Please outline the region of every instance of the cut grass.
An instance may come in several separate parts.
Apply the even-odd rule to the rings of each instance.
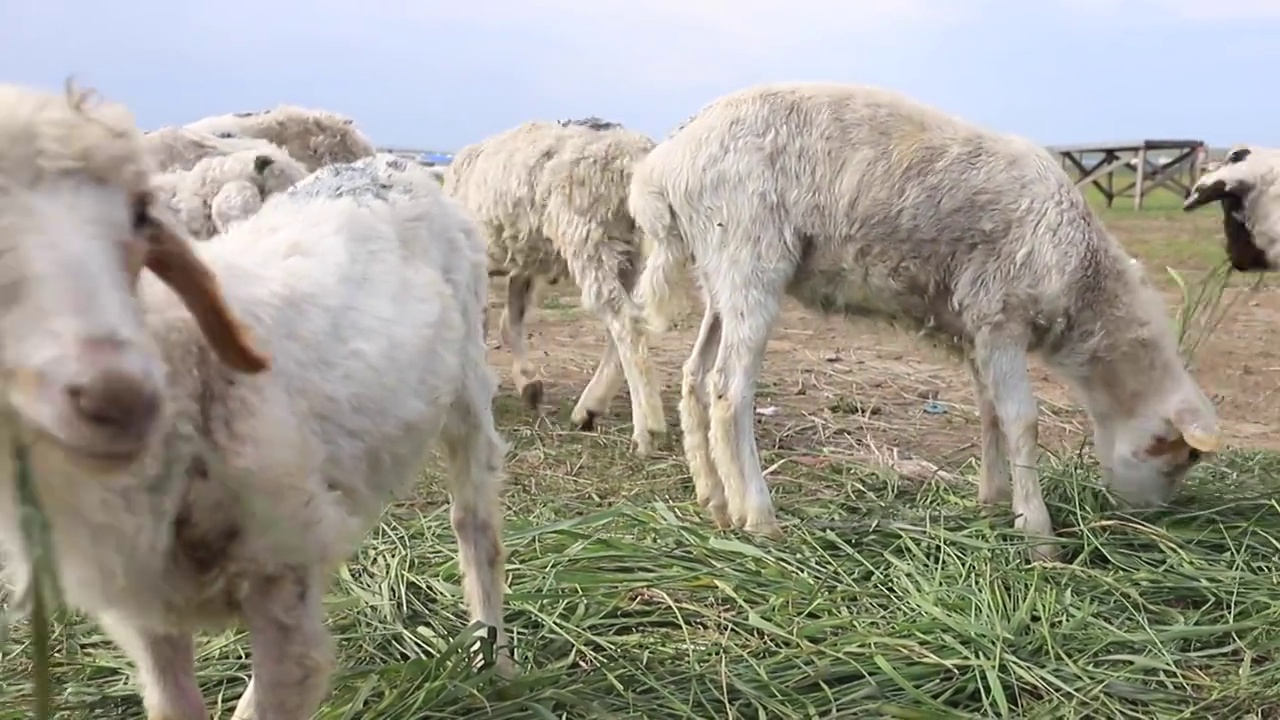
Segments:
[[[513,442],[507,534],[510,586],[508,617],[523,675],[507,687],[469,668],[470,658],[458,650],[466,624],[448,515],[434,482],[416,500],[398,505],[341,575],[330,602],[331,625],[339,639],[342,669],[320,719],[403,720],[454,718],[948,718],[1272,718],[1280,716],[1280,512],[1271,489],[1280,457],[1237,453],[1197,473],[1175,508],[1140,516],[1101,511],[1094,470],[1077,459],[1052,461],[1044,477],[1070,563],[1031,567],[1007,512],[988,518],[975,506],[973,484],[907,483],[887,474],[843,463],[787,463],[791,476],[773,483],[788,533],[777,543],[711,530],[697,511],[682,461],[668,451],[647,464],[630,457],[626,425],[591,434],[557,430],[558,422],[532,422],[504,396],[499,413]],[[61,718],[142,718],[122,657],[90,621],[75,617],[55,627],[53,664]],[[204,692],[226,715],[242,689],[249,668],[242,639],[229,634],[206,640],[199,661]],[[20,626],[3,659],[0,720],[30,718],[28,634]],[[789,455],[765,453],[766,466]]]

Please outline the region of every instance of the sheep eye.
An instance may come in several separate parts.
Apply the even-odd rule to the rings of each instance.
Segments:
[[[132,226],[135,231],[141,231],[148,227],[152,221],[150,213],[150,197],[146,195],[141,195],[133,198],[131,209],[131,220]]]

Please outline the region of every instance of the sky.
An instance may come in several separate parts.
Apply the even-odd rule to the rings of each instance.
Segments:
[[[350,116],[381,147],[452,150],[528,120],[601,116],[658,138],[717,96],[760,82],[822,80],[887,86],[978,124],[1050,144],[1077,144],[1153,138],[1201,139],[1216,147],[1240,143],[1280,146],[1280,97],[1264,68],[1280,68],[1280,0],[631,0],[523,0],[397,1],[139,0],[91,5],[84,0],[0,0],[0,81],[60,88],[67,75],[130,107],[144,129],[285,103],[328,109]]]

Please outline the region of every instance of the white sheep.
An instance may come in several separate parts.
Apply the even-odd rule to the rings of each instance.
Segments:
[[[249,628],[254,676],[236,714],[266,720],[309,720],[326,692],[332,657],[321,602],[330,577],[396,493],[410,488],[432,443],[439,439],[446,462],[466,597],[473,616],[500,630],[503,596],[500,483],[505,446],[494,427],[490,406],[496,382],[486,363],[480,321],[487,283],[483,238],[464,212],[429,178],[386,162],[330,168],[267,202],[260,213],[234,226],[218,243],[190,243],[149,213],[149,182],[140,137],[127,111],[3,86],[0,90],[0,234],[23,251],[5,256],[12,277],[40,280],[18,285],[3,313],[8,431],[26,438],[39,498],[51,530],[52,559],[69,605],[92,614],[136,663],[148,718],[204,720],[208,717],[195,679],[193,631],[240,620]],[[32,578],[14,501],[15,467],[7,460],[0,478],[0,547],[7,579],[23,588]],[[271,353],[271,372],[251,375],[269,364],[246,339],[228,305]],[[144,275],[131,295],[139,265],[146,264],[173,288]]]
[[[209,215],[217,233],[225,233],[231,225],[252,216],[261,209],[263,202],[263,194],[259,187],[249,180],[232,180],[221,187],[209,203]]]
[[[756,86],[716,99],[636,166],[629,206],[652,251],[635,293],[658,329],[668,314],[671,289],[691,267],[700,285],[706,309],[692,354],[685,365],[680,408],[686,453],[700,500],[717,522],[771,535],[780,532],[753,438],[753,398],[763,354],[784,293],[821,312],[886,319],[918,330],[963,355],[973,375],[982,429],[981,502],[1011,499],[1019,527],[1040,538],[1037,555],[1054,557],[1053,530],[1037,476],[1037,404],[1027,367],[1027,352],[1038,352],[1080,395],[1093,420],[1095,445],[1108,484],[1122,500],[1140,506],[1164,501],[1203,451],[1213,451],[1221,443],[1215,410],[1180,360],[1163,301],[1047,151],[1024,139],[990,132],[886,90],[851,85],[798,83]]]
[[[143,146],[156,171],[165,172],[189,170],[205,158],[225,155],[246,150],[260,150],[274,148],[273,144],[261,139],[228,135],[220,136],[183,127],[168,126],[143,134]]]
[[[208,133],[261,139],[269,141],[284,148],[313,171],[327,164],[350,162],[373,155],[376,149],[349,118],[327,111],[310,109],[288,105],[281,105],[273,109],[254,112],[241,112],[205,118],[188,124],[187,128]]]
[[[263,148],[204,158],[190,170],[165,173],[154,177],[153,184],[158,199],[167,203],[194,238],[204,240],[221,231],[233,219],[241,219],[260,207],[263,200],[294,185],[309,174],[306,167],[279,147],[268,145]],[[245,185],[252,186],[258,196],[256,206]]]
[[[507,297],[500,324],[503,340],[514,356],[513,374],[518,393],[535,409],[542,398],[542,384],[528,368],[524,327],[533,304],[534,291],[538,282],[556,282],[567,273],[580,288],[583,307],[600,315],[608,332],[606,351],[572,412],[572,422],[589,430],[619,390],[624,378],[630,390],[634,447],[641,456],[652,451],[652,435],[666,432],[658,386],[648,360],[648,346],[639,314],[629,294],[641,261],[634,225],[625,205],[633,165],[653,148],[653,141],[641,134],[618,127],[599,129],[576,123],[529,122],[459,150],[446,170],[445,189],[470,210],[488,233],[490,272],[509,273]]]
[[[1184,210],[1190,211],[1218,201],[1222,208],[1227,252],[1233,267],[1242,272],[1268,271],[1280,268],[1280,150],[1238,145],[1232,149],[1219,166],[1201,176],[1184,202]]]

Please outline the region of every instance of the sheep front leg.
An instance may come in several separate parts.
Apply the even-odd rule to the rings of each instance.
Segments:
[[[1038,407],[1027,363],[1026,344],[984,330],[975,339],[974,359],[980,379],[986,386],[1007,447],[1012,479],[1012,508],[1016,516],[1015,525],[1038,541],[1031,550],[1037,559],[1052,560],[1057,557],[1057,545],[1050,540],[1054,537],[1051,518],[1044,500],[1038,476]]]
[[[504,599],[504,553],[501,535],[503,520],[500,494],[504,464],[505,446],[495,427],[491,407],[495,384],[482,358],[477,358],[475,367],[470,369],[464,394],[452,407],[452,418],[444,430],[442,442],[447,469],[446,480],[452,503],[451,520],[459,550],[459,563],[463,578],[463,589],[472,622],[478,621],[495,629],[496,662],[499,674],[510,678],[515,672],[502,619]]]
[[[1003,432],[991,394],[972,358],[966,360],[975,387],[975,398],[979,413],[982,449],[978,497],[980,504],[991,505],[1008,502],[1011,496],[1011,478],[1008,453]]]
[[[607,337],[605,351],[591,379],[582,394],[571,415],[571,422],[581,430],[589,431],[594,429],[596,419],[606,413],[609,403],[621,388],[624,377],[621,361],[613,338],[610,333]]]
[[[232,717],[238,720],[310,720],[326,695],[334,661],[331,639],[324,625],[322,602],[324,584],[314,570],[302,568],[294,568],[272,576],[256,579],[250,582],[241,601],[241,615],[249,631],[252,653],[252,677],[249,687],[236,706]]]
[[[628,308],[620,308],[605,311],[605,321],[618,353],[629,390],[632,409],[633,433],[633,449],[638,456],[646,458],[652,451],[652,436],[665,434],[666,426],[657,384],[648,357],[647,337]]]
[[[529,368],[526,348],[525,327],[533,297],[534,277],[514,271],[508,278],[506,306],[501,317],[500,330],[503,343],[509,348],[513,358],[513,378],[517,391],[525,403],[533,410],[537,410],[543,398],[543,386],[540,380],[533,379],[533,374]]]
[[[697,501],[710,515],[717,527],[726,528],[733,526],[727,507],[725,487],[710,454],[709,434],[710,430],[710,399],[707,389],[707,375],[717,356],[720,339],[721,321],[708,302],[691,355],[684,364],[679,411],[685,454],[695,486]]]
[[[208,714],[196,680],[194,639],[190,633],[163,633],[145,630],[120,617],[108,616],[101,620],[107,633],[135,663],[137,680],[143,695],[143,701],[148,720],[208,720]]]

